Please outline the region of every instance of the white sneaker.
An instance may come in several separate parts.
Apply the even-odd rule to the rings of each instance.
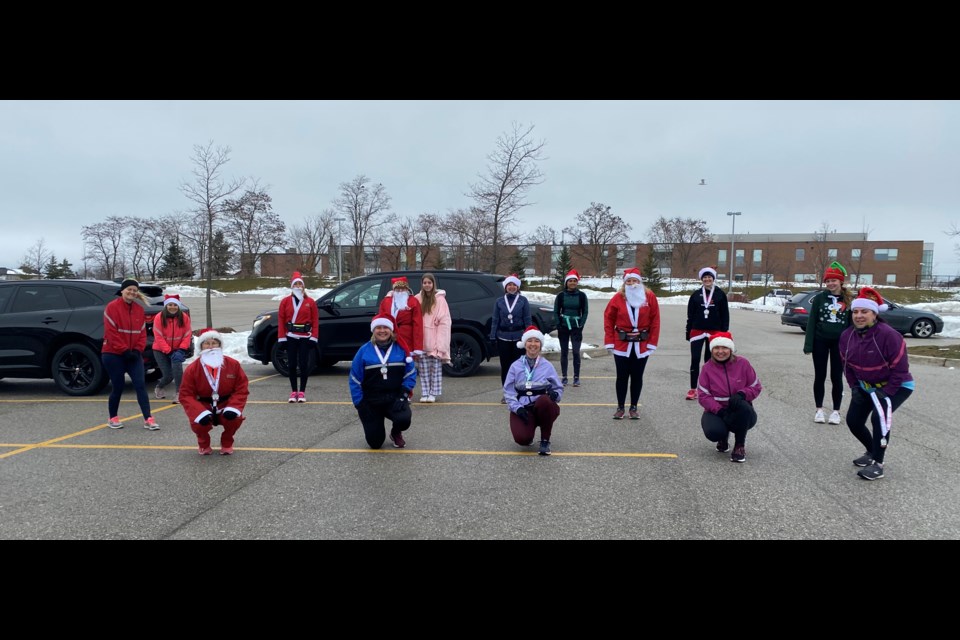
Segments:
[[[431,403],[435,403],[436,401],[436,397],[432,395],[431,395],[427,398],[426,402]]]
[[[814,419],[814,423],[826,423],[826,418],[823,409],[817,409]]]
[[[828,420],[829,424],[838,425],[841,423],[841,417],[839,412],[835,410],[830,415]]]
[[[419,400],[420,403],[427,403],[431,402],[430,397],[431,396],[426,395],[422,395]]]

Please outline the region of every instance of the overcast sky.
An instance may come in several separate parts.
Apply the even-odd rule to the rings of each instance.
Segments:
[[[631,239],[642,243],[652,222],[660,215],[704,218],[713,233],[730,233],[729,211],[740,211],[736,233],[813,233],[826,221],[838,232],[870,231],[870,240],[919,240],[935,243],[934,274],[960,274],[955,240],[944,233],[960,223],[960,101],[121,101],[1,101],[0,110],[0,198],[0,266],[17,267],[28,249],[42,237],[58,258],[82,264],[81,227],[112,215],[159,216],[191,208],[178,186],[191,178],[193,146],[212,142],[232,149],[224,177],[254,177],[268,188],[276,212],[289,225],[329,208],[342,183],[362,174],[383,185],[392,198],[392,213],[403,216],[445,212],[471,204],[465,193],[485,168],[498,136],[511,130],[513,122],[534,125],[533,137],[546,142],[541,168],[546,180],[529,193],[532,205],[521,210],[518,231],[527,234],[543,223],[560,230],[593,202],[602,202],[633,226]]]

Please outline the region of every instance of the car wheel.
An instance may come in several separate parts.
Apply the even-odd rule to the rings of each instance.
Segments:
[[[920,318],[913,323],[910,331],[912,335],[918,338],[928,338],[934,333],[934,326],[933,322],[925,318]]]
[[[279,342],[274,342],[270,352],[271,354],[271,361],[275,369],[281,376],[288,377],[289,375],[289,368],[286,348],[284,344]]]
[[[65,393],[72,396],[83,396],[95,394],[101,390],[106,383],[107,379],[100,356],[87,346],[82,344],[69,344],[60,348],[55,354],[51,363],[51,374],[57,386]]]
[[[473,337],[465,333],[454,333],[451,338],[450,356],[451,360],[450,364],[443,365],[443,372],[452,377],[464,377],[472,375],[477,372],[481,364],[482,358],[481,346]]]

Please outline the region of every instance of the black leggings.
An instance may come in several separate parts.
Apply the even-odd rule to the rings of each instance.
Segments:
[[[362,399],[357,408],[358,414],[362,424],[366,441],[371,449],[381,449],[386,437],[385,419],[391,420],[392,424],[391,432],[406,431],[410,427],[412,419],[412,411],[409,402],[404,402],[399,410],[395,410],[396,399],[389,399],[385,401],[373,402]]]
[[[498,339],[496,342],[500,361],[501,373],[501,387],[503,386],[510,366],[518,359],[526,353],[525,348],[518,348],[516,345],[517,340],[509,340]]]
[[[883,463],[886,449],[879,446],[882,435],[880,420],[872,400],[867,393],[857,388],[852,391],[851,403],[846,418],[846,422],[850,431],[861,443],[876,462]],[[912,394],[912,389],[901,387],[895,395],[890,398],[893,412]],[[872,435],[866,427],[866,421],[869,414],[872,425]],[[888,443],[892,435],[892,428],[887,436]],[[881,406],[885,407],[886,403],[882,401]]]
[[[624,406],[629,378],[630,384],[631,407],[637,405],[642,391],[644,371],[649,357],[639,358],[632,351],[630,356],[624,356],[614,355],[617,373],[616,384],[617,403],[619,408]]]
[[[844,382],[842,373],[843,365],[840,357],[839,346],[839,339],[823,339],[815,338],[813,342],[813,349],[812,354],[815,372],[813,387],[815,403],[816,407],[822,407],[825,393],[825,381],[827,373],[827,362],[829,357],[830,365],[830,374],[833,409],[839,411],[841,406]]]
[[[572,343],[572,353],[574,377],[579,379],[581,359],[580,354],[583,336],[582,332],[582,328],[570,329],[561,327],[557,329],[557,333],[561,348],[560,357],[561,369],[563,378],[567,378],[568,366],[568,359],[569,343]]]
[[[735,445],[744,445],[747,431],[755,426],[757,422],[757,415],[752,406],[747,405],[748,409],[744,409],[745,419],[734,424],[728,426],[719,415],[709,412],[704,412],[701,419],[701,427],[707,439],[714,442],[727,439],[730,432],[734,433],[735,439]]]
[[[311,366],[310,358],[311,354],[314,349],[314,343],[308,339],[301,339],[289,338],[286,340],[288,360],[289,377],[292,391],[305,391],[308,378],[311,372]],[[299,369],[299,390],[297,387],[298,367]]]
[[[703,350],[702,359],[705,364],[709,359],[711,354],[709,347],[709,342],[710,338],[707,334],[704,338],[690,341],[691,360],[690,369],[690,389],[696,389],[698,385],[698,381],[700,369],[700,363],[699,365],[701,351]]]

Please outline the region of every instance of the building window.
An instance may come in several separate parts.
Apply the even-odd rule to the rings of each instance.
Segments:
[[[774,281],[774,274],[753,273],[751,276],[751,281],[756,282],[761,282],[766,283]]]
[[[810,282],[814,283],[818,283],[818,277],[816,274],[808,273],[799,273],[794,275],[794,281],[800,283]]]
[[[753,264],[758,267],[762,262],[762,255],[763,251],[760,249],[753,249]]]
[[[805,260],[805,250],[801,248],[802,249],[796,249],[795,255],[795,259],[798,263]]]
[[[869,286],[873,284],[873,278],[872,274],[861,274],[853,279],[853,282],[857,282],[861,286]]]
[[[859,260],[861,256],[861,249],[857,248],[858,249],[851,249],[851,259],[854,260]]]
[[[718,252],[718,257],[717,261],[718,265],[725,265],[727,262],[727,249],[719,249]]]
[[[877,261],[896,261],[898,254],[898,249],[887,248],[883,249],[874,249],[874,259]]]
[[[636,262],[636,245],[622,245],[617,252],[617,267],[620,269],[634,267]]]
[[[736,249],[736,264],[735,262],[736,267],[745,267],[745,250],[741,249]]]
[[[892,285],[896,284],[896,274],[887,274],[886,277],[886,282],[888,285]]]
[[[828,249],[827,255],[828,259],[832,260],[836,260],[838,256],[838,249],[834,248],[830,248],[832,249]]]

